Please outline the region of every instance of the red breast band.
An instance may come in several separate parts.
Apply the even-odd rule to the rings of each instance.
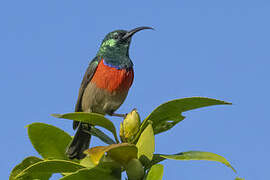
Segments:
[[[127,91],[131,86],[133,82],[134,77],[134,73],[133,68],[127,69],[117,69],[113,67],[110,67],[104,64],[103,59],[102,59],[99,64],[93,77],[91,81],[91,82],[95,83],[97,87],[108,90],[109,92],[118,91]]]

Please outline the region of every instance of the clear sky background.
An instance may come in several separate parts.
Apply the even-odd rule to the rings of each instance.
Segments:
[[[191,111],[184,114],[187,118],[170,131],[156,136],[156,153],[174,153],[191,150],[199,150],[217,153],[227,158],[238,171],[238,175],[249,180],[269,179],[269,126],[269,105],[270,29],[270,0],[226,0],[221,1],[211,0],[153,1],[92,1],[50,0],[42,1],[26,0],[0,1],[0,52],[1,69],[0,73],[1,145],[0,151],[1,157],[0,169],[1,179],[7,179],[13,167],[26,157],[32,155],[38,156],[28,139],[25,125],[35,122],[44,122],[61,128],[73,135],[71,121],[57,119],[49,115],[53,113],[73,112],[82,77],[89,62],[95,55],[104,36],[109,32],[116,29],[130,29],[140,26],[153,26],[157,31],[142,31],[134,36],[129,54],[135,65],[135,79],[127,99],[118,112],[125,113],[136,107],[143,118],[160,104],[172,99],[195,96],[209,97],[232,102],[233,106],[217,106]],[[229,169],[220,163],[200,161],[175,161],[169,160],[164,162],[164,180],[178,179],[185,180],[201,179],[206,180],[231,180],[237,176]],[[102,144],[98,140],[94,139],[91,146]],[[117,128],[122,119],[114,118]]]

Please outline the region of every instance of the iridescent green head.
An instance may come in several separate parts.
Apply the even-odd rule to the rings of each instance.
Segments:
[[[132,36],[137,32],[146,29],[154,29],[150,27],[139,27],[129,31],[123,30],[118,30],[108,33],[102,42],[102,43],[98,52],[97,55],[103,57],[106,62],[107,63],[113,66],[120,67],[118,68],[123,68],[132,66],[132,62],[129,58],[129,49]]]

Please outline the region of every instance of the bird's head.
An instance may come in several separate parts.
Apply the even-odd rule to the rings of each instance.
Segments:
[[[138,27],[129,31],[123,30],[116,30],[107,34],[102,43],[98,52],[98,55],[103,56],[111,57],[118,56],[129,56],[129,48],[132,36],[137,32],[146,29],[154,29],[150,27]]]

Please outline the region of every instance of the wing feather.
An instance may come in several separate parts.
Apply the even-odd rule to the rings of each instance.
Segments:
[[[75,108],[75,112],[80,112],[82,111],[81,106],[82,97],[87,86],[89,82],[90,82],[94,75],[98,65],[101,59],[96,56],[90,63],[85,73],[82,81],[81,84],[79,91],[77,102]],[[76,129],[79,123],[78,121],[74,121],[73,124],[73,129]]]

